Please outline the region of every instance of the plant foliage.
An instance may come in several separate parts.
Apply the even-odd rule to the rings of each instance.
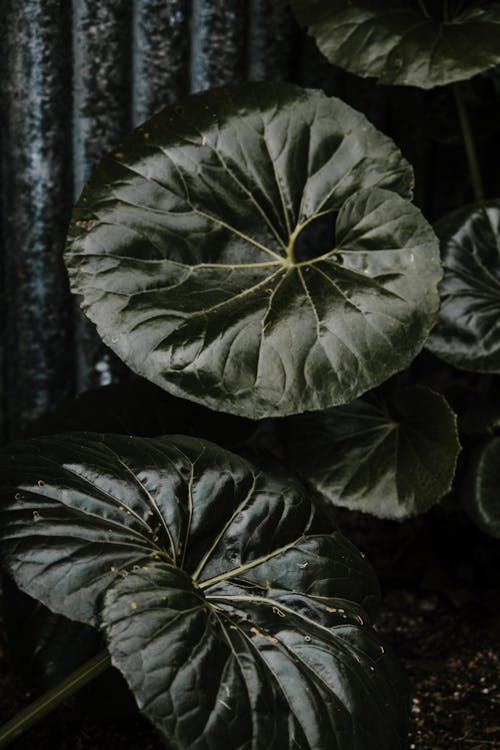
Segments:
[[[405,729],[405,696],[399,670],[366,620],[379,592],[371,568],[294,481],[266,476],[242,459],[206,442],[182,437],[147,439],[87,433],[27,440],[4,451],[1,548],[5,566],[19,586],[55,611],[92,625],[101,623],[115,665],[124,673],[140,706],[161,732],[167,744],[178,749],[226,746],[239,749],[256,747],[351,750],[354,743],[361,750],[402,748]]]
[[[302,477],[333,504],[381,517],[400,520],[426,511],[450,489],[460,448],[456,427],[456,417],[443,397],[424,387],[404,387],[391,383],[347,405],[320,412],[293,417],[287,430],[287,449],[290,463]]]
[[[83,306],[104,340],[135,371],[175,394],[217,409],[253,418],[284,415],[346,403],[408,365],[423,345],[437,314],[440,267],[435,234],[409,200],[413,173],[392,142],[341,101],[285,84],[251,83],[194,95],[167,109],[136,130],[113,155],[105,159],[88,184],[75,209],[66,254],[73,291],[83,296]]]
[[[427,347],[437,356],[457,368],[479,372],[500,372],[500,201],[494,200],[484,204],[462,208],[441,220],[435,228],[441,239],[444,274],[440,289],[441,304],[438,324],[427,341]]]
[[[500,2],[460,0],[337,0],[292,0],[292,6],[299,23],[308,27],[319,48],[329,61],[356,74],[366,77],[376,77],[380,83],[394,85],[408,85],[429,88],[467,79],[500,63],[500,47],[498,40],[500,29]]]

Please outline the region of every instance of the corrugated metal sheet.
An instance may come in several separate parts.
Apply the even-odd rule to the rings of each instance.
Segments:
[[[1,414],[3,434],[16,435],[24,425],[65,396],[118,377],[123,367],[103,346],[69,295],[61,254],[71,206],[95,162],[133,126],[184,93],[247,78],[296,81],[309,86],[321,86],[366,112],[376,125],[394,134],[420,172],[419,200],[422,205],[433,203],[427,187],[440,179],[429,173],[429,142],[423,134],[424,118],[423,101],[402,92],[393,93],[336,71],[318,54],[312,41],[296,28],[286,0],[2,0],[0,35],[1,134],[2,256],[2,347],[0,353],[2,392]]]
[[[122,366],[102,344],[69,295],[61,256],[71,206],[100,156],[115,146],[130,128],[185,93],[248,78],[285,78],[290,75],[296,31],[286,2],[267,0],[20,0],[3,0],[1,24],[2,151],[1,170],[2,208],[2,348],[1,357],[3,434],[17,434],[23,426],[62,398],[77,391],[108,382],[119,376]]]

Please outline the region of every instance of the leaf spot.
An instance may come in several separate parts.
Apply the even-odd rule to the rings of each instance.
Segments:
[[[90,229],[94,227],[98,222],[94,219],[89,219],[91,220],[78,220],[74,223],[78,226],[86,229]]]
[[[40,513],[36,510],[34,510],[33,513],[33,520],[36,522],[40,520],[41,518],[41,517]]]
[[[43,487],[45,486],[45,482],[41,479],[37,481],[38,488],[39,487]]]
[[[273,606],[272,610],[274,614],[278,615],[278,616],[283,618],[286,617],[285,613],[275,606]]]
[[[305,635],[304,638],[305,641],[307,642],[311,642],[311,637],[309,635]]]
[[[22,493],[18,492],[14,494],[14,498],[17,500],[19,500],[23,498],[23,497]]]
[[[136,601],[131,601],[130,604],[131,609],[136,610],[138,605]]]
[[[337,609],[333,607],[326,607],[326,611],[330,613],[336,613],[337,611]]]

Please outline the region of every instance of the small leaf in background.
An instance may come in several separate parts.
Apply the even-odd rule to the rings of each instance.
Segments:
[[[493,437],[485,440],[475,448],[467,462],[461,492],[462,504],[467,513],[482,531],[491,536],[500,539],[500,437]]]
[[[292,7],[299,23],[307,27],[321,51],[331,63],[363,77],[376,77],[380,83],[392,85],[410,85],[428,89],[468,78],[500,63],[500,2],[452,0],[414,0],[408,3],[401,0],[292,0]]]
[[[436,356],[455,367],[476,372],[500,372],[500,201],[488,201],[484,206],[476,205],[463,208],[442,219],[435,227],[441,239],[441,250],[444,269],[444,275],[440,287],[441,305],[438,323],[425,345]]]
[[[291,418],[285,437],[290,465],[294,467],[300,476],[335,505],[372,514],[381,518],[400,520],[425,512],[450,490],[460,446],[456,428],[456,417],[443,397],[424,387],[402,387],[392,384],[386,385],[347,406]]]
[[[94,173],[75,209],[65,255],[74,293],[83,295],[83,307],[108,345],[135,371],[172,393],[214,408],[254,419],[291,414],[347,402],[406,367],[419,352],[436,318],[441,272],[436,237],[418,210],[405,199],[411,195],[412,171],[393,143],[367,122],[366,118],[339,100],[286,84],[249,83],[193,95],[139,127]]]
[[[115,664],[125,676],[141,708],[169,742],[179,750],[226,745],[230,749],[267,746],[285,750],[296,744],[306,750],[330,750],[333,737],[338,750],[372,750],[373,746],[402,750],[406,733],[406,692],[400,670],[369,624],[368,615],[379,595],[375,574],[359,552],[336,530],[329,514],[313,505],[309,495],[297,482],[263,474],[246,461],[210,443],[186,437],[148,439],[96,434],[65,435],[18,442],[2,452],[1,550],[5,566],[18,585],[56,611],[90,624],[101,622]]]

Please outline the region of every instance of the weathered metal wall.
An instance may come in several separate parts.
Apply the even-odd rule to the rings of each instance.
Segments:
[[[61,256],[71,206],[96,161],[133,126],[184,93],[243,79],[291,80],[341,96],[368,115],[377,126],[394,136],[417,168],[418,182],[417,200],[423,208],[435,209],[430,186],[440,187],[439,159],[424,132],[424,100],[407,92],[393,93],[334,70],[317,52],[313,42],[293,24],[287,0],[0,0],[1,220],[1,322],[0,373],[2,392],[0,415],[3,436],[17,434],[24,425],[64,397],[120,376],[124,369],[103,346],[69,294]]]

